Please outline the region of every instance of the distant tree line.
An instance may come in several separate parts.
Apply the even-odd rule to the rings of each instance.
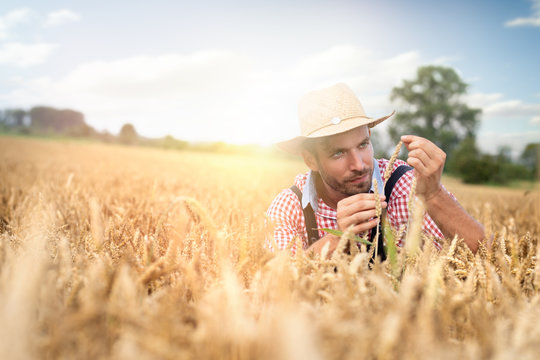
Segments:
[[[0,132],[9,133],[31,135],[60,136],[87,138],[95,139],[105,142],[114,142],[132,145],[143,144],[146,140],[138,135],[133,125],[128,123],[124,125],[116,136],[107,131],[98,131],[86,123],[84,114],[78,111],[70,109],[57,109],[53,107],[45,106],[36,106],[28,110],[17,108],[0,110]]]
[[[28,110],[17,108],[0,110],[0,131],[5,132],[41,135],[62,135],[84,137],[96,137],[103,136],[107,137],[111,134],[97,132],[96,130],[85,122],[84,116],[81,112],[69,109],[58,109],[46,106],[37,106]]]
[[[0,110],[0,133],[45,136],[63,136],[90,139],[108,143],[118,143],[128,145],[137,145],[157,147],[176,150],[186,150],[241,154],[268,154],[285,156],[277,151],[268,149],[255,145],[235,145],[222,142],[208,142],[192,143],[177,139],[170,135],[160,138],[147,138],[138,134],[133,124],[127,123],[122,126],[118,134],[114,135],[107,131],[98,131],[86,123],[84,116],[81,112],[69,109],[58,109],[46,106],[37,106],[28,110],[17,108]]]
[[[528,143],[516,161],[512,159],[510,148],[506,147],[501,147],[495,155],[486,154],[481,152],[477,147],[474,138],[467,138],[458,145],[449,161],[449,172],[460,176],[465,183],[485,183],[506,184],[514,180],[533,180],[538,179],[539,174],[540,148],[540,143]]]

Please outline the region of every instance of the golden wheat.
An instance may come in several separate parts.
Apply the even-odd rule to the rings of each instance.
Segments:
[[[385,170],[383,178],[384,178],[384,184],[385,186],[393,170],[393,167],[394,163],[398,156],[402,146],[403,142],[401,141],[400,140],[390,158]]]
[[[483,245],[475,256],[461,239],[444,239],[442,251],[436,251],[429,240],[423,241],[418,226],[423,214],[421,206],[414,206],[411,226],[394,230],[397,238],[406,237],[405,248],[398,252],[395,264],[376,262],[371,268],[364,244],[359,250],[350,243],[351,234],[345,233],[338,247],[349,247],[350,253],[338,251],[329,259],[302,252],[299,238],[287,250],[272,252],[265,246],[269,230],[265,227],[264,212],[274,196],[305,168],[300,162],[267,158],[167,151],[106,145],[0,138],[0,322],[0,358],[117,359],[254,359],[459,358],[537,358],[540,353],[540,274],[538,237],[540,233],[540,194],[536,188],[528,191],[462,185],[452,179],[444,179],[447,186],[475,218],[488,222],[493,243]]]

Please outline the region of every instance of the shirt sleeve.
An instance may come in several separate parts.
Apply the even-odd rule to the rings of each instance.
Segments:
[[[275,198],[267,210],[266,217],[267,226],[269,229],[268,233],[273,232],[273,240],[266,237],[266,245],[272,252],[274,249],[274,242],[279,250],[284,250],[292,241],[291,248],[291,253],[296,254],[296,238],[300,236],[300,240],[303,244],[305,240],[303,225],[303,215],[300,203],[298,198],[291,189],[285,189]]]
[[[413,171],[408,171],[399,179],[394,188],[387,208],[388,209],[387,213],[388,219],[394,229],[399,230],[401,226],[407,226],[409,221],[409,211],[408,209],[410,190],[414,176]],[[432,237],[435,246],[440,250],[442,248],[441,241],[444,237],[441,231],[430,216],[426,213],[424,216],[422,229],[424,234]],[[397,239],[398,246],[402,246],[404,241],[404,235],[401,239]],[[446,189],[443,185],[443,191],[447,191]],[[454,198],[452,194],[449,195]]]

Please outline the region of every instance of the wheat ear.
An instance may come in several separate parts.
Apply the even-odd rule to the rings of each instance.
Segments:
[[[389,161],[385,170],[383,178],[384,178],[384,184],[385,186],[392,172],[393,165],[398,156],[398,155],[403,144],[401,140],[397,145]]]

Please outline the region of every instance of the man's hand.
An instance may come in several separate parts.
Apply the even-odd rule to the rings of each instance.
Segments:
[[[442,190],[441,183],[441,177],[446,158],[445,152],[428,140],[414,135],[403,135],[401,139],[409,151],[407,161],[414,169],[417,180],[416,191],[417,195],[423,197],[426,202],[435,196]]]
[[[480,241],[486,236],[482,225],[469,215],[446,191],[442,191],[441,177],[446,157],[445,153],[433,143],[421,137],[409,135],[403,135],[401,139],[409,151],[407,162],[414,167],[415,175],[417,179],[416,191],[418,195],[424,197],[427,212],[435,222],[446,238],[451,239],[455,236],[462,237],[473,252],[477,251]]]
[[[337,217],[338,229],[342,231],[347,230],[351,225],[354,234],[358,234],[368,230],[376,226],[378,222],[378,218],[376,218],[376,196],[379,196],[381,204],[381,209],[386,208],[385,196],[383,195],[368,193],[362,193],[348,197],[338,202],[337,207]]]
[[[362,193],[345,198],[337,203],[337,214],[338,230],[345,231],[351,226],[354,234],[358,234],[368,230],[374,227],[379,223],[376,217],[376,202],[375,197],[379,195],[381,204],[381,209],[386,208],[387,204],[384,200],[386,196],[367,193]],[[328,255],[329,258],[336,248],[339,242],[340,237],[328,234],[312,244],[308,250],[313,252],[318,255],[324,246],[329,242]]]

